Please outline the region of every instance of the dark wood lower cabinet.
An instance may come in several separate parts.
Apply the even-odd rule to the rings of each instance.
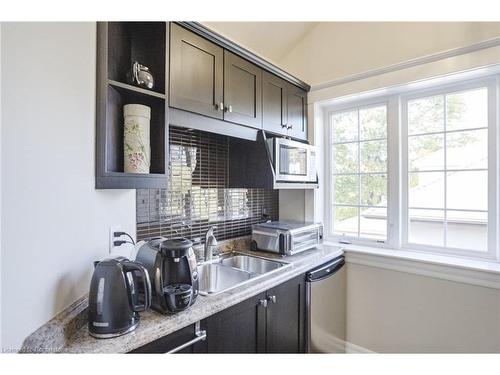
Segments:
[[[305,353],[305,314],[306,310],[305,291],[305,275],[301,275],[282,284],[205,319],[201,323],[201,329],[207,331],[207,339],[183,349],[178,353]],[[132,353],[165,353],[189,341],[195,337],[195,325],[192,325],[159,339],[133,351]]]
[[[305,293],[305,276],[301,275],[263,293],[247,300],[206,319],[207,335],[207,349],[209,353],[305,353],[305,314],[306,310]]]
[[[268,304],[267,309],[267,342],[266,353],[303,353],[305,350],[305,315],[306,311],[305,292],[305,276],[302,275],[267,291]]]
[[[265,353],[266,327],[265,323],[266,317],[266,308],[259,303],[259,301],[265,301],[266,297],[265,293],[262,293],[210,317],[205,320],[207,329],[207,349],[209,353]]]

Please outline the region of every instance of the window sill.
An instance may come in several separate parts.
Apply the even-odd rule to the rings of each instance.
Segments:
[[[471,260],[463,258],[425,253],[409,250],[404,250],[390,249],[351,244],[347,245],[339,244],[331,242],[331,245],[341,245],[344,250],[346,261],[347,263],[358,264],[430,277],[457,282],[493,288],[500,289],[500,263],[492,261]]]

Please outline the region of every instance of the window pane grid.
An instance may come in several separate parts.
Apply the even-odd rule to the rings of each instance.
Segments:
[[[379,206],[347,205],[334,204],[332,207],[334,211],[339,211],[337,220],[339,220],[338,226],[334,228],[334,233],[347,237],[365,237],[380,240],[385,240],[387,227],[387,207]],[[369,224],[366,229],[364,226],[365,224]],[[349,215],[348,211],[352,213]]]
[[[472,131],[479,130],[484,130],[489,128],[487,127],[479,127],[475,128],[465,128],[457,129],[442,131],[428,132],[416,133],[408,134],[409,138],[421,136],[426,135],[438,135],[446,133],[456,133]],[[347,143],[349,142],[344,142]]]
[[[360,107],[347,111],[335,113],[331,116],[331,139],[333,162],[331,174],[334,187],[332,193],[334,200],[332,207],[334,214],[334,233],[349,237],[381,239],[385,241],[387,230],[387,129],[386,104],[368,107]],[[378,201],[380,205],[374,204]]]
[[[361,230],[360,229],[360,221],[361,211],[359,208],[359,204],[361,201],[361,178],[359,177],[359,173],[361,170],[361,143],[359,142],[361,138],[360,112],[359,108],[357,111],[357,124],[358,138],[357,136],[358,144],[358,148],[357,146],[358,154],[358,166],[357,173],[358,171],[357,188],[358,205],[357,216],[357,236],[360,237]]]
[[[448,208],[445,210],[449,211],[468,212],[472,212],[485,213],[489,212],[487,210],[473,209],[460,209]],[[407,207],[410,209],[427,210],[434,211],[432,210],[438,211],[442,211],[445,209],[441,208],[424,207],[412,206]]]
[[[482,166],[487,166],[488,132],[485,109],[487,97],[479,98],[477,93],[486,89],[482,88],[467,91],[448,93],[442,95],[412,99],[408,104],[407,116],[408,158],[408,215],[407,219],[408,231],[407,243],[453,249],[457,248],[487,251],[487,226],[488,222],[487,189],[488,168]],[[424,206],[414,203],[424,203]]]
[[[347,204],[335,203],[334,206],[343,207],[347,207],[366,208],[387,208],[387,206],[383,205],[375,205],[377,206],[371,205],[353,204]],[[465,211],[463,210],[455,210],[458,211]],[[476,210],[473,211],[476,212]],[[479,210],[478,212],[480,212]]]
[[[448,202],[447,195],[447,173],[444,173],[444,226],[443,230],[444,238],[444,246],[447,247],[447,234],[448,230],[447,219],[447,200]],[[443,142],[444,160],[444,168],[446,169],[448,164],[447,163],[447,115],[448,115],[446,95],[445,94],[444,107],[444,129],[445,131],[443,135],[444,144]]]
[[[486,168],[481,168],[461,169],[450,168],[448,169],[439,169],[419,170],[409,170],[409,173],[424,173],[441,172],[445,173],[446,172],[475,172],[488,171],[488,169]],[[377,172],[372,172],[374,173],[365,173],[368,174],[377,174]],[[378,172],[378,174],[385,174],[385,172]],[[338,175],[341,175],[346,173],[338,173]]]
[[[385,138],[381,138],[363,139],[356,140],[340,141],[337,142],[333,141],[332,142],[333,145],[354,144],[363,143],[367,142],[376,141],[383,141],[387,140],[386,136]],[[469,130],[476,130],[474,129],[466,129]],[[462,131],[464,130],[460,130],[458,131]]]
[[[341,172],[336,173],[336,172],[331,173],[335,176],[350,176],[354,175],[358,176],[369,175],[385,175],[388,173],[386,172],[353,172],[349,173]],[[467,171],[469,171],[468,169]]]

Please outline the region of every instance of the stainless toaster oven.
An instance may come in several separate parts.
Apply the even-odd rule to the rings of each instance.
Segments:
[[[252,248],[255,250],[269,251],[283,255],[292,255],[312,248],[321,243],[323,238],[323,225],[318,223],[275,221],[271,222],[253,225],[252,230]]]

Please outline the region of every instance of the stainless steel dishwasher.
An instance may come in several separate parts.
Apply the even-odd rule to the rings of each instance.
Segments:
[[[346,277],[344,265],[345,264],[344,257],[340,256],[308,272],[306,276],[306,298],[308,310],[307,315],[307,345],[306,350],[310,353],[345,353],[345,338],[346,308],[345,304],[346,296]]]

